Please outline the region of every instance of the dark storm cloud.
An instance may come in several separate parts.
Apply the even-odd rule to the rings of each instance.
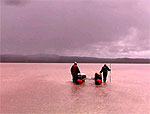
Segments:
[[[91,0],[93,1],[87,0],[72,1],[66,0],[48,0],[46,1],[30,1],[30,3],[23,7],[14,7],[7,5],[2,5],[2,36],[1,40],[2,44],[2,53],[22,53],[26,54],[39,53],[52,53],[66,55],[75,55],[92,56],[103,57],[116,56],[124,57],[124,55],[128,56],[132,52],[147,51],[149,50],[149,35],[150,25],[149,20],[150,20],[148,0],[139,1],[141,0],[118,0],[120,1],[114,0]]]
[[[26,4],[28,0],[0,0],[6,5],[16,5],[14,6],[25,5]]]

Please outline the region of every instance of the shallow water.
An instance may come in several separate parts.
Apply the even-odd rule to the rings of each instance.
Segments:
[[[108,74],[108,78],[107,83],[97,86],[95,85],[93,80],[86,80],[85,84],[78,85],[74,85],[71,80],[70,69],[72,63],[0,63],[0,76],[1,80],[0,85],[0,106],[1,108],[0,113],[3,114],[65,114],[150,114],[150,64],[112,64],[111,66],[112,70],[111,75],[111,83],[110,80],[110,73]],[[95,72],[98,72],[102,66],[102,64],[96,64],[78,63],[81,72],[85,73],[89,77],[93,77]]]

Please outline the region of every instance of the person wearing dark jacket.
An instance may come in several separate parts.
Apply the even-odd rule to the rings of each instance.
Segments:
[[[81,72],[80,71],[77,65],[77,62],[74,62],[74,64],[71,68],[71,73],[73,78],[73,82],[75,82],[77,78],[77,74]]]
[[[106,82],[107,76],[108,71],[111,71],[111,69],[109,69],[109,68],[105,63],[100,72],[101,73],[103,73],[103,82]]]

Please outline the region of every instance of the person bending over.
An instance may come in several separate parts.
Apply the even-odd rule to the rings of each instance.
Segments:
[[[75,82],[77,78],[77,74],[81,72],[80,71],[77,65],[77,62],[74,62],[74,64],[71,68],[71,72],[73,81],[75,84]]]

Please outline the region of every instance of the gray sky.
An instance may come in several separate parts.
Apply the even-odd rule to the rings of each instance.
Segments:
[[[1,3],[1,53],[10,54],[53,54],[75,56],[107,57],[127,57],[146,58],[150,58],[150,0],[24,0],[2,0]]]

